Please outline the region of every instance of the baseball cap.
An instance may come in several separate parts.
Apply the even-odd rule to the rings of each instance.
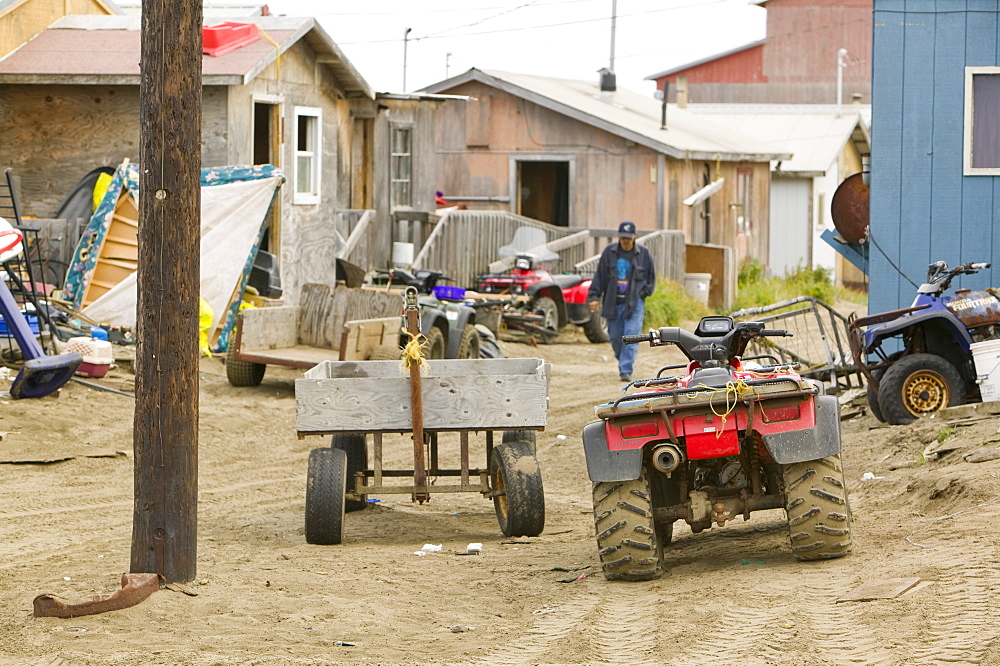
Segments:
[[[636,236],[636,232],[634,223],[630,221],[625,221],[619,224],[617,236],[620,238],[633,238]]]

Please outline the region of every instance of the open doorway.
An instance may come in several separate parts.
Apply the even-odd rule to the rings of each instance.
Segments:
[[[517,161],[517,213],[521,215],[559,226],[569,226],[569,201],[570,161]]]
[[[280,148],[281,144],[280,125],[280,105],[276,102],[264,100],[255,100],[253,112],[253,137],[252,154],[253,164],[258,165],[269,164],[280,167]],[[260,249],[278,256],[278,244],[280,237],[279,197],[269,212],[267,225]]]

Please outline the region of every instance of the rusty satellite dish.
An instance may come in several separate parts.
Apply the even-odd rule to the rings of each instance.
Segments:
[[[850,244],[859,245],[867,243],[869,224],[869,186],[864,182],[862,173],[858,173],[847,178],[839,185],[832,199],[831,206],[831,213],[834,225],[840,236]]]

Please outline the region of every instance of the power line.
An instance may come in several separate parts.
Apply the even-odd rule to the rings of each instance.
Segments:
[[[458,35],[443,35],[442,33],[457,29],[464,26],[446,29],[437,33],[421,37],[414,37],[409,41],[466,37],[562,27],[582,24],[609,21],[609,16],[603,16],[596,18],[584,19],[532,26],[525,26],[467,33]],[[698,8],[730,1],[731,0],[713,0],[707,3],[696,3],[627,14],[618,14],[618,19],[650,15],[683,9]],[[337,42],[342,46],[375,44],[384,43],[394,43],[400,41],[397,39],[384,39],[358,42]],[[515,9],[526,7],[535,3],[528,3]],[[325,14],[318,14],[317,16],[328,16]]]

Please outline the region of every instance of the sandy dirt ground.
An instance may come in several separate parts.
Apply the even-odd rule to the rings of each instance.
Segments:
[[[55,397],[0,403],[0,663],[57,666],[92,664],[782,664],[1000,664],[1000,536],[994,525],[1000,521],[1000,417],[961,412],[909,426],[883,427],[856,400],[843,405],[844,461],[854,519],[854,552],[839,560],[804,564],[791,556],[783,510],[764,511],[696,535],[678,522],[661,579],[639,583],[607,582],[600,571],[594,535],[591,489],[579,435],[598,404],[618,395],[620,385],[609,345],[590,345],[575,332],[546,347],[503,342],[507,356],[541,357],[552,363],[548,428],[537,436],[545,493],[545,530],[539,537],[508,539],[501,534],[491,502],[474,493],[437,495],[421,506],[395,494],[347,516],[343,545],[307,545],[304,536],[305,475],[309,450],[327,444],[323,437],[295,437],[294,372],[270,367],[261,387],[232,388],[218,359],[203,359],[200,372],[199,501],[197,597],[163,589],[130,609],[66,620],[32,617],[32,599],[46,592],[74,601],[114,591],[129,565],[133,497],[132,398],[71,383]],[[900,578],[918,579],[910,591],[886,600],[840,601],[865,583]],[[652,377],[662,365],[680,361],[679,351],[641,348],[635,375]],[[412,444],[402,439],[386,444],[386,463],[412,468]],[[483,439],[473,439],[473,465],[485,457]],[[118,368],[108,378],[127,389],[130,375]],[[461,555],[473,541],[484,544],[480,555]],[[440,552],[415,556],[424,544],[442,545]]]

